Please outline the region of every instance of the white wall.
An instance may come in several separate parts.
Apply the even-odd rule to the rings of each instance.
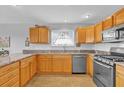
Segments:
[[[28,30],[29,26],[32,26],[29,24],[0,24],[0,36],[5,36],[3,35],[7,36],[5,35],[10,36],[10,41],[11,39],[10,44],[11,47],[9,48],[10,52],[11,53],[22,52],[22,48],[23,50],[25,48],[25,44],[24,46],[25,42],[24,44],[26,38],[28,35]]]

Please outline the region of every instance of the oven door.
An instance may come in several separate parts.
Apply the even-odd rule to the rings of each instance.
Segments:
[[[114,85],[114,75],[113,70],[114,70],[112,66],[109,66],[99,62],[95,61],[94,62],[94,80],[97,86],[100,87],[113,87]]]

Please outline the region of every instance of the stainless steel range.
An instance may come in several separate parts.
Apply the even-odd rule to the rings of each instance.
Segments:
[[[115,47],[111,48],[111,55],[95,55],[94,58],[94,72],[93,79],[97,86],[100,87],[114,87],[115,85],[115,73],[116,75],[115,70],[115,63],[118,62],[124,62],[124,49],[120,48],[113,48]],[[122,52],[119,52],[120,51]]]

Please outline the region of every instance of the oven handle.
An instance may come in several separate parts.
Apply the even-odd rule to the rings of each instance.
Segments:
[[[96,63],[100,65],[110,69],[111,67],[112,66],[108,66],[103,64],[96,61],[93,61]]]

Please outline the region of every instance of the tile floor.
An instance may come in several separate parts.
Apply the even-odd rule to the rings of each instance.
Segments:
[[[89,76],[87,75],[83,75],[79,74],[81,75],[73,74],[75,75],[37,75],[34,77],[32,79],[26,86],[27,87],[96,87],[96,86],[92,80],[93,79]]]

